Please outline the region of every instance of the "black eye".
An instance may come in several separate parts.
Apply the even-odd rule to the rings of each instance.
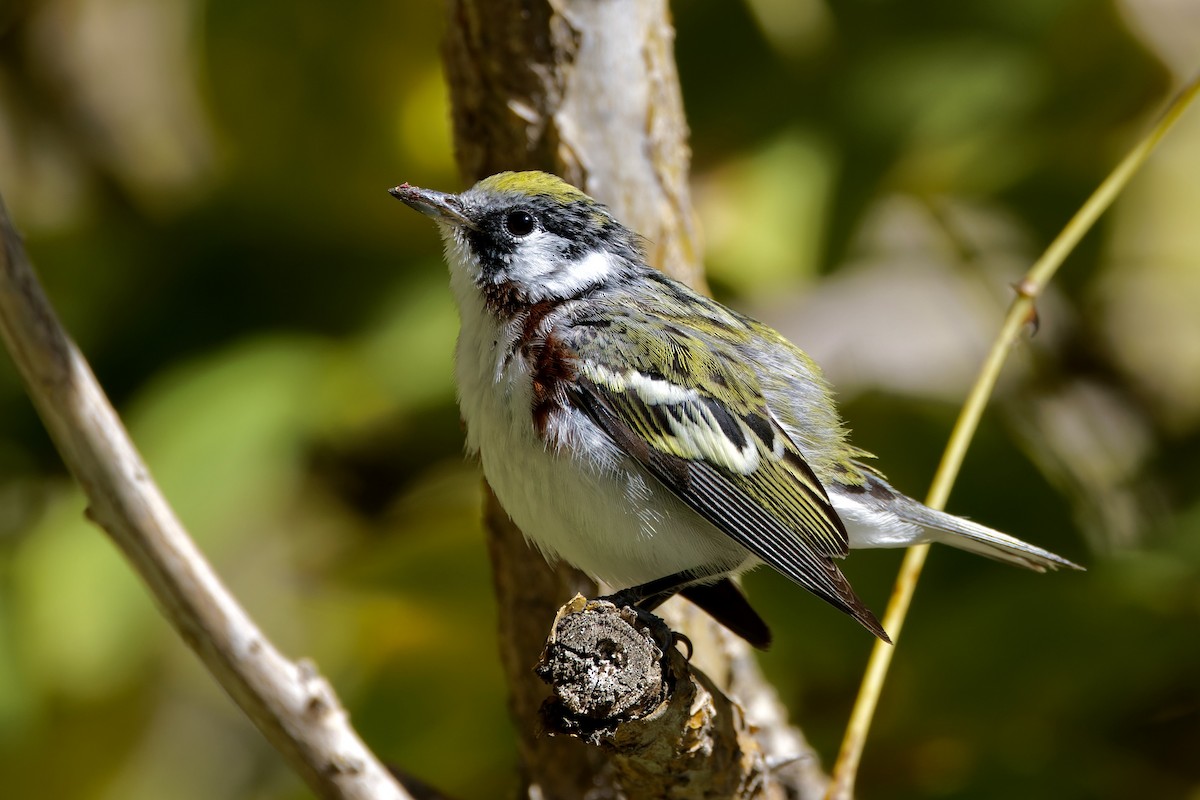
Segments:
[[[526,211],[522,210],[516,210],[509,213],[504,220],[504,226],[507,232],[516,237],[523,237],[529,235],[534,230],[535,224],[534,217]]]

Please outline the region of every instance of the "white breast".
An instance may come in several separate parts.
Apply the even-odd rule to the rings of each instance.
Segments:
[[[479,452],[485,475],[503,507],[525,535],[550,560],[562,559],[618,589],[688,570],[705,572],[733,570],[748,562],[748,552],[706,522],[619,452],[613,441],[579,411],[556,412],[551,427],[560,445],[548,447],[537,434],[532,420],[530,367],[519,353],[509,358],[513,336],[520,332],[496,324],[481,305],[464,307],[460,297],[460,312],[465,319],[458,343],[456,368],[460,405],[467,427],[469,449]]]

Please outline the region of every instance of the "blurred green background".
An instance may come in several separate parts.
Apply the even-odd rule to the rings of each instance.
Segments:
[[[10,0],[0,5],[0,187],[55,304],[117,405],[171,502],[222,576],[284,652],[317,660],[376,753],[465,800],[500,797],[513,785],[514,746],[494,644],[495,615],[478,514],[478,470],[463,461],[450,369],[455,320],[433,227],[384,193],[397,182],[462,189],[454,168],[438,51],[444,12],[433,2],[350,3],[201,0]],[[681,1],[674,4],[681,81],[693,131],[695,195],[707,240],[711,283],[721,298],[776,325],[824,363],[857,437],[901,489],[919,495],[928,484],[964,392],[1020,275],[1200,61],[1200,13],[1191,0]],[[1085,574],[1033,575],[942,548],[932,554],[887,689],[859,783],[862,798],[1200,798],[1200,179],[1200,110],[1193,110],[1095,232],[1083,242],[1044,301],[1039,335],[1018,346],[949,506],[1087,564]],[[307,793],[172,634],[112,546],[91,526],[7,359],[0,357],[0,769],[6,798],[295,798]],[[777,635],[763,664],[826,761],[832,761],[871,642],[860,628],[772,574],[753,574],[747,586]],[[858,553],[847,570],[869,604],[882,611],[899,553]]]

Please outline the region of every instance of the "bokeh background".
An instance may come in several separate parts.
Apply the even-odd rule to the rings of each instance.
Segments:
[[[450,372],[455,319],[433,228],[383,191],[401,181],[457,190],[438,49],[444,13],[436,2],[345,3],[212,0],[8,0],[0,5],[0,187],[55,304],[117,405],[171,502],[223,577],[286,653],[313,658],[343,696],[359,729],[379,754],[464,800],[502,797],[513,785],[514,746],[494,644],[495,617],[478,514],[480,477],[463,458]],[[674,4],[679,67],[693,134],[695,195],[707,241],[711,284],[720,297],[777,325],[824,363],[857,437],[902,490],[925,490],[964,393],[1019,276],[1200,62],[1200,6],[1191,0],[875,0],[682,0]],[[1086,574],[1033,575],[941,548],[931,556],[862,767],[863,798],[1200,798],[1200,109],[1194,110],[1075,254],[1041,305],[1041,331],[1017,347],[949,506],[1087,564]],[[307,793],[172,634],[112,546],[83,520],[83,507],[7,361],[0,357],[0,770],[5,798],[299,798]],[[778,634],[763,663],[813,743],[831,761],[871,643],[860,628],[772,574],[753,574],[748,589]],[[900,554],[858,553],[847,570],[869,603],[882,610]]]

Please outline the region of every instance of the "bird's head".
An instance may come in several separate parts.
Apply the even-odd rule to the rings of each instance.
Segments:
[[[461,194],[449,194],[403,184],[389,192],[412,208],[432,217],[438,224],[443,237],[456,291],[478,291],[494,314],[506,316],[538,302],[567,300],[629,275],[643,261],[638,237],[616,221],[606,207],[556,176],[534,171],[500,173],[487,178]]]

